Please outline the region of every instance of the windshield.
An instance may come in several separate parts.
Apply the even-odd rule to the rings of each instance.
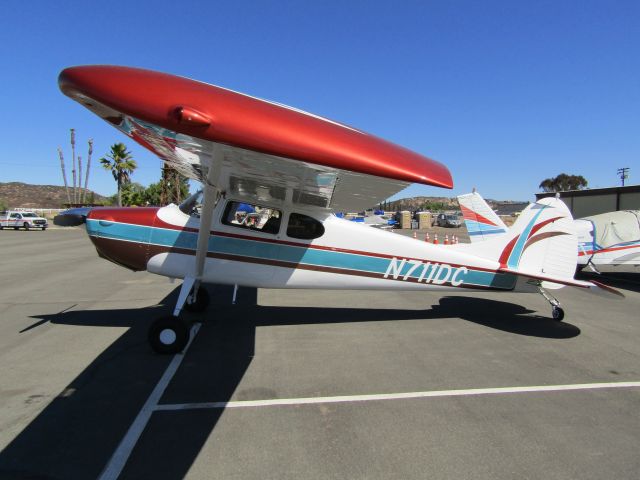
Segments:
[[[202,190],[200,190],[190,196],[181,203],[179,207],[182,212],[188,215],[200,216],[200,210],[202,202]]]
[[[458,217],[454,215],[446,215],[446,219],[449,220],[458,220]]]

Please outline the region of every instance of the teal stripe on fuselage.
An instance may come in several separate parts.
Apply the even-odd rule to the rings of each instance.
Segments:
[[[209,238],[208,252],[213,253],[242,256],[322,267],[353,270],[379,274],[384,277],[392,259],[351,253],[313,249],[305,246],[300,247],[278,243],[263,242],[255,240],[214,235]],[[109,226],[100,225],[96,220],[87,220],[87,229],[89,234],[119,240],[152,244],[196,251],[198,233],[111,222]],[[459,277],[466,284],[503,289],[512,289],[515,284],[515,275],[496,273],[469,269],[465,274]],[[414,263],[406,262],[399,271],[398,279],[426,280],[436,265],[420,265],[408,276],[409,270],[414,267]],[[403,259],[396,259],[398,267]]]
[[[103,221],[91,219],[87,219],[86,224],[88,234],[105,238],[134,242],[149,243],[150,227],[137,225],[125,224],[109,221]]]

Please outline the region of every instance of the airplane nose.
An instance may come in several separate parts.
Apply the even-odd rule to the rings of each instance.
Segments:
[[[135,271],[146,270],[149,253],[149,239],[153,223],[159,208],[101,208],[92,210],[87,217],[86,226],[88,234],[100,256],[117,264]]]

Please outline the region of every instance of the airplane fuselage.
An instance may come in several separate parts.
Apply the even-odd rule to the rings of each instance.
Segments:
[[[209,283],[233,284],[266,288],[378,289],[382,290],[469,289],[512,290],[517,282],[514,275],[498,272],[499,263],[465,253],[465,245],[434,245],[411,238],[347,221],[319,209],[289,211],[283,207],[278,207],[280,226],[269,232],[224,220],[231,199],[223,199],[215,208],[202,281]],[[87,231],[100,254],[122,266],[174,278],[183,278],[195,270],[195,255],[200,219],[183,213],[176,205],[159,208],[103,209],[92,212],[87,219]],[[320,224],[313,233],[318,238],[304,239],[305,232],[291,227],[294,220],[306,219],[305,225]]]

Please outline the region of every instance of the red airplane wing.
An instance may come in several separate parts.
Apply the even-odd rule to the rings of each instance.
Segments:
[[[282,105],[248,96],[219,87],[172,75],[134,68],[113,66],[82,66],[65,69],[60,75],[59,84],[62,91],[108,121],[190,178],[203,180],[203,167],[219,169],[219,188],[257,198],[285,200],[289,189],[292,203],[335,209],[359,209],[374,205],[412,183],[452,188],[451,174],[444,165],[421,155],[342,124]]]

